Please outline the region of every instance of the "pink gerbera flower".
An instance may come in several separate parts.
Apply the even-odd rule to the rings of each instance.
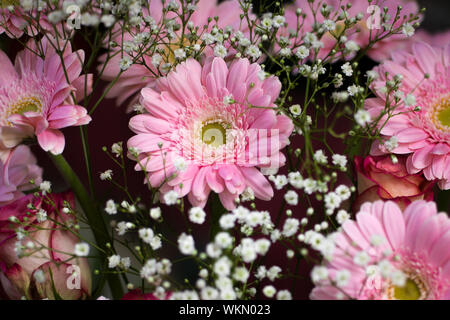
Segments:
[[[124,72],[116,83],[106,96],[108,98],[116,98],[118,106],[122,104],[131,97],[130,107],[139,100],[139,91],[145,87],[154,87],[159,73],[158,68],[165,62],[174,63],[175,59],[172,52],[178,48],[179,38],[174,39],[165,39],[164,41],[168,43],[160,48],[168,54],[160,64],[156,65],[152,60],[152,56],[147,55],[143,57],[145,64],[134,64]],[[217,23],[218,28],[224,28],[230,26],[236,31],[239,30],[245,34],[248,34],[248,27],[245,21],[241,24],[240,14],[242,10],[238,0],[228,0],[224,1],[219,4],[217,0],[200,0],[196,5],[195,11],[188,21],[195,27],[198,27],[201,31],[205,25],[208,25],[208,19],[216,16],[219,18]],[[112,57],[104,69],[102,78],[107,81],[111,81],[116,78],[120,71],[120,62],[122,55],[117,53],[120,48],[115,48],[110,54]],[[143,15],[147,17],[151,17],[155,22],[155,26],[160,26],[163,15],[163,5],[161,0],[154,0],[149,2],[149,10],[144,10]],[[122,34],[120,27],[115,33],[114,41],[120,44],[134,40],[136,34],[150,31],[148,26],[142,25],[138,33],[135,29],[133,34],[129,33]],[[169,12],[168,17],[174,19],[180,24],[179,18],[173,12]],[[204,52],[208,57],[214,53],[206,48]],[[100,59],[103,64],[106,60],[107,55],[103,55]],[[209,23],[210,26],[217,25],[214,23]]]
[[[2,76],[0,80],[0,135],[2,148],[11,148],[21,143],[24,138],[36,136],[39,144],[44,150],[56,154],[62,153],[65,145],[65,138],[59,129],[71,126],[85,125],[92,120],[84,107],[77,105],[73,98],[80,99],[84,93],[84,87],[85,75],[81,75],[84,52],[80,50],[76,52],[71,51],[70,45],[66,46],[63,56],[64,60],[64,68],[60,57],[46,38],[44,38],[39,49],[35,45],[33,41],[29,43],[31,50],[26,49],[17,55],[14,67],[6,54],[0,51],[0,63],[2,67]],[[89,82],[87,87],[90,88],[91,76],[87,77]],[[30,51],[40,52],[42,57]]]
[[[33,1],[29,5],[30,7],[25,10],[22,6],[20,0],[2,0],[0,3],[0,34],[4,33],[11,38],[20,38],[24,33],[32,37],[37,36],[39,30],[43,30],[54,33],[53,25],[49,21],[44,8],[48,5],[43,1]],[[58,25],[56,29],[61,30],[62,25]]]
[[[278,168],[284,164],[285,158],[279,150],[285,147],[293,128],[291,120],[283,115],[277,115],[273,108],[281,87],[279,80],[273,76],[262,80],[258,78],[261,70],[259,64],[250,64],[247,59],[234,60],[229,67],[222,58],[209,58],[203,68],[195,59],[189,59],[181,64],[165,78],[158,80],[155,88],[146,88],[141,91],[141,103],[148,113],[133,117],[130,122],[130,127],[137,135],[128,140],[128,147],[138,149],[139,161],[135,169],[149,172],[149,182],[154,187],[160,187],[163,194],[174,191],[181,197],[187,195],[191,203],[196,206],[204,206],[211,190],[219,194],[220,199],[227,209],[233,208],[236,197],[249,187],[258,199],[269,200],[273,195],[272,187],[257,167],[267,167]],[[250,105],[267,108],[249,108]]]
[[[34,188],[42,182],[42,169],[36,164],[36,160],[28,147],[23,145],[22,144],[9,152],[4,160],[0,160],[0,207],[13,202],[24,196],[24,192]],[[34,184],[30,183],[33,179]]]
[[[437,213],[436,203],[421,200],[411,203],[403,213],[395,203],[390,201],[386,202],[364,203],[356,217],[356,221],[349,220],[342,225],[342,230],[333,236],[336,247],[330,262],[312,272],[316,275],[317,286],[311,293],[311,299],[348,299],[431,300],[450,299],[450,220],[446,213]]]
[[[330,17],[324,17],[321,11],[322,5],[332,6],[337,11],[341,6],[352,5],[347,11],[349,18],[355,17],[359,14],[363,14],[363,18],[356,23],[357,24],[346,33],[347,41],[353,41],[361,48],[367,47],[370,41],[387,34],[388,32],[382,28],[383,21],[379,18],[383,13],[384,8],[387,8],[390,19],[385,22],[392,24],[396,15],[398,6],[402,6],[401,17],[394,25],[396,29],[404,22],[403,17],[418,13],[419,9],[416,1],[402,0],[375,0],[370,3],[368,1],[328,0],[312,3],[307,0],[298,0],[293,4],[287,6],[285,14],[287,25],[282,31],[282,36],[288,36],[290,30],[296,30],[298,20],[296,12],[299,8],[306,16],[303,26],[304,32],[312,32],[314,24],[314,14],[316,17],[316,21],[321,24],[325,21],[335,19],[332,13]],[[396,34],[378,42],[371,48],[367,51],[367,55],[372,59],[376,61],[381,61],[387,58],[392,50],[391,45],[407,40],[403,34]],[[330,51],[335,48],[337,41],[335,37],[329,32],[325,32],[320,40],[324,46],[319,51],[318,57],[322,59],[330,54]],[[335,36],[339,36],[342,32],[344,28],[344,21],[337,23],[335,30],[331,31]],[[381,9],[373,13],[368,9],[370,5],[377,6]],[[301,38],[306,34],[301,34],[299,39],[297,39],[297,43],[301,42]],[[312,12],[311,5],[314,9],[315,13]],[[304,20],[300,18],[300,24]],[[342,46],[346,45],[345,41]]]
[[[377,141],[373,144],[371,154],[378,155],[391,152],[397,154],[409,154],[407,161],[407,168],[410,175],[422,171],[428,180],[438,180],[441,189],[450,189],[450,45],[443,49],[436,47],[432,47],[422,42],[413,44],[412,52],[399,51],[394,53],[391,60],[387,61],[375,69],[379,75],[379,79],[373,83],[373,89],[378,98],[367,99],[366,106],[374,120],[385,107],[387,97],[383,88],[386,84],[386,72],[389,79],[397,75],[403,76],[403,80],[399,89],[406,98],[395,106],[395,115],[390,118],[380,131],[384,139],[390,142],[381,143]],[[387,118],[385,114],[378,124],[383,125]],[[393,96],[388,98],[393,101]]]

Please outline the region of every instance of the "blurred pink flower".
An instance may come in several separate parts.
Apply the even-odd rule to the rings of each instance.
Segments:
[[[0,207],[10,203],[24,196],[23,192],[33,189],[42,182],[42,169],[36,164],[36,160],[28,147],[23,145],[20,145],[6,154],[5,159],[0,160]],[[34,184],[30,184],[30,180],[34,180]]]
[[[441,189],[450,189],[450,44],[445,48],[432,47],[424,42],[413,43],[412,52],[398,51],[392,54],[392,58],[375,68],[380,77],[371,86],[377,97],[366,100],[366,107],[371,115],[372,119],[376,119],[386,106],[386,94],[383,88],[386,84],[386,72],[389,80],[396,75],[402,76],[403,80],[398,91],[403,93],[404,99],[397,104],[394,109],[394,115],[388,119],[385,113],[379,122],[382,127],[381,132],[384,142],[375,141],[372,146],[371,155],[379,155],[389,153],[408,155],[406,166],[409,174],[423,173],[428,180],[437,180]],[[393,97],[388,97],[392,108],[394,104]]]
[[[450,31],[443,32],[437,33],[430,33],[424,30],[417,30],[413,36],[408,38],[401,41],[395,41],[391,42],[387,41],[379,43],[377,46],[378,50],[384,52],[379,57],[378,61],[388,60],[393,52],[398,51],[407,51],[411,52],[414,43],[419,42],[424,42],[430,45],[430,46],[444,48],[450,44]]]
[[[358,195],[353,206],[354,209],[359,209],[362,204],[366,202],[372,202],[378,200],[391,200],[397,203],[403,209],[414,200],[422,200],[433,201],[433,187],[434,183],[427,181],[421,174],[408,174],[406,167],[406,157],[399,157],[397,163],[393,163],[390,156],[386,156],[376,157],[369,156],[365,158],[361,157],[355,157],[355,166],[357,171],[358,191]]]
[[[23,138],[36,136],[39,144],[44,150],[56,154],[62,153],[65,145],[65,139],[60,129],[71,126],[84,125],[92,121],[85,108],[76,104],[71,95],[73,93],[76,99],[81,99],[84,92],[85,75],[81,75],[84,52],[80,50],[72,52],[70,45],[66,46],[63,54],[64,64],[52,45],[57,45],[56,41],[50,45],[49,41],[45,36],[37,49],[34,40],[28,43],[31,50],[26,49],[18,53],[14,67],[4,52],[0,51],[0,63],[3,67],[2,76],[0,80],[0,145],[2,149],[14,147],[22,142]],[[92,78],[89,74],[87,87],[90,89]],[[42,57],[35,54],[40,53]],[[66,79],[65,70],[68,78]]]
[[[258,77],[262,68],[257,64],[250,64],[247,59],[236,59],[228,66],[222,58],[209,58],[203,67],[194,58],[180,64],[165,78],[159,79],[155,88],[144,88],[141,93],[141,103],[148,113],[135,116],[130,120],[130,128],[137,134],[128,141],[128,148],[137,148],[139,155],[139,162],[134,169],[149,172],[149,182],[154,187],[162,186],[160,190],[163,195],[173,190],[181,197],[187,195],[192,205],[204,207],[211,191],[217,192],[225,208],[232,209],[235,205],[234,201],[247,187],[251,188],[257,198],[269,201],[273,196],[273,191],[269,182],[256,167],[268,167],[277,168],[285,164],[285,156],[279,151],[286,146],[293,127],[291,120],[283,115],[276,115],[274,102],[280,93],[281,83],[277,78],[272,76],[261,81]],[[266,108],[249,108],[250,105]]]
[[[383,31],[382,20],[377,27],[376,13],[372,18],[372,13],[368,9],[370,5],[375,6],[379,6],[381,15],[384,7],[388,8],[388,13],[391,19],[387,22],[391,24],[397,12],[397,7],[402,5],[401,18],[394,25],[395,28],[400,27],[403,20],[403,16],[418,13],[419,7],[415,1],[403,0],[375,0],[370,3],[368,1],[330,0],[320,1],[320,6],[327,5],[337,9],[351,3],[351,8],[347,10],[349,17],[354,17],[360,13],[363,15],[362,19],[353,27],[348,32],[347,41],[353,41],[361,48],[367,47],[370,39],[374,40],[376,36],[381,37],[387,33],[387,31]],[[287,24],[287,28],[282,28],[280,36],[288,36],[290,30],[296,30],[298,21],[296,12],[298,8],[307,15],[305,19],[300,18],[300,24],[303,24],[303,32],[295,42],[298,44],[304,41],[302,39],[306,32],[312,32],[313,28],[315,22],[321,23],[334,17],[324,17],[321,12],[320,8],[317,10],[319,2],[311,3],[307,0],[297,0],[294,4],[286,6],[285,16]],[[389,37],[376,43],[373,47],[368,50],[367,55],[375,61],[382,61],[389,55],[392,49],[389,45],[408,40],[403,34],[397,34]],[[328,31],[319,40],[323,43],[323,47],[319,51],[318,58],[324,59],[336,45],[338,41]],[[336,29],[332,32],[338,36],[343,29],[343,22],[337,24]],[[316,12],[316,22],[313,13],[311,9],[311,4]],[[345,46],[345,42],[338,46]],[[350,58],[354,55],[348,55],[347,58]]]
[[[143,58],[145,65],[141,64],[133,64],[130,68],[123,72],[119,79],[107,94],[106,98],[115,98],[118,106],[120,106],[131,97],[131,99],[127,106],[132,107],[139,99],[139,91],[145,87],[154,87],[159,73],[159,66],[155,66],[152,62],[152,56],[144,55]],[[238,0],[227,0],[220,3],[216,0],[200,0],[196,5],[194,12],[188,21],[193,23],[194,28],[197,27],[202,31],[204,26],[208,24],[208,19],[216,16],[220,19],[216,22],[209,23],[208,33],[215,24],[220,28],[224,28],[231,25],[235,31],[239,30],[245,34],[249,34],[247,23],[244,21],[241,26],[240,14],[242,11]],[[107,53],[99,58],[101,63],[99,70],[104,69],[102,78],[107,81],[113,81],[120,72],[119,62],[123,58],[119,48],[112,48],[110,54],[112,57],[105,67],[104,64],[107,58]],[[144,9],[143,15],[154,19],[156,26],[160,26],[163,15],[163,5],[161,0],[154,0],[149,2],[150,10]],[[134,30],[134,34],[126,33],[123,36],[120,27],[115,31],[113,41],[122,44],[128,41],[133,41],[137,33],[150,32],[149,28],[142,25],[139,31]],[[177,49],[178,38],[174,40],[166,39],[169,44],[161,47],[161,49],[168,54],[169,62],[173,63],[175,59],[170,51]],[[179,19],[174,12],[168,12],[167,17],[174,19],[180,23]],[[204,52],[206,56],[211,56],[214,52],[206,47]],[[124,52],[125,57],[129,55]],[[129,107],[128,111],[132,111]]]
[[[32,37],[37,36],[40,30],[45,30],[45,32],[54,33],[54,26],[49,21],[45,10],[37,10],[36,6],[38,2],[33,0],[31,10],[25,11],[18,0],[5,0],[0,5],[0,34],[4,33],[11,38],[20,38],[24,34],[28,35]],[[62,24],[57,24],[57,30],[62,30]],[[39,1],[40,6],[46,5],[44,1]]]
[[[71,210],[75,208],[74,196],[70,191],[65,193],[48,195],[50,201],[41,196],[37,197],[30,195],[21,198],[15,202],[0,209],[0,294],[9,299],[20,299],[23,295],[29,299],[56,299],[55,291],[63,299],[79,299],[90,294],[91,288],[91,278],[87,258],[73,258],[74,249],[79,240],[74,234],[66,229],[76,224],[74,213],[64,213],[62,208],[70,206]],[[11,216],[21,221],[22,233],[19,239],[17,232],[18,224],[11,223]],[[46,217],[44,221],[38,217],[40,210],[45,210]],[[25,249],[30,243],[34,243],[35,249]],[[79,282],[74,278],[72,281],[72,277],[78,277]],[[41,277],[36,276],[39,271]],[[43,246],[41,250],[35,250]],[[31,202],[33,207],[28,206]],[[72,272],[77,272],[76,276]]]
[[[336,245],[331,261],[324,263],[327,270],[327,279],[319,279],[316,283],[316,287],[311,294],[311,298],[326,300],[344,299],[431,300],[446,300],[450,299],[450,227],[450,220],[446,213],[437,213],[436,203],[423,201],[414,201],[402,212],[398,206],[392,201],[385,202],[381,201],[363,204],[356,216],[356,221],[350,220],[344,223],[340,232],[334,234],[333,238]],[[369,273],[370,267],[373,272]],[[342,277],[345,272],[347,276]],[[347,277],[347,281],[342,280]],[[330,281],[334,282],[333,286]]]

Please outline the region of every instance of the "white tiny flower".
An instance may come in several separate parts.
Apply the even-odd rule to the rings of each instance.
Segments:
[[[353,52],[359,51],[360,47],[355,41],[351,40],[346,42],[345,47],[348,51]]]
[[[231,261],[226,257],[222,257],[215,262],[213,267],[214,273],[218,275],[220,277],[226,277],[230,275],[231,269]]]
[[[230,229],[234,227],[235,226],[236,216],[233,214],[225,214],[224,216],[223,214],[219,220],[219,223],[222,229]]]
[[[350,216],[347,211],[343,210],[339,210],[337,213],[336,218],[338,223],[342,225],[344,223],[350,218]]]
[[[323,27],[324,27],[326,31],[334,31],[336,29],[336,25],[334,21],[330,20],[324,20],[323,23]]]
[[[47,220],[47,212],[43,209],[39,209],[39,210],[36,214],[37,221],[40,223],[41,223]]]
[[[234,103],[233,95],[231,94],[229,95],[224,96],[223,100],[223,104],[226,105],[226,106],[231,104]]]
[[[263,238],[255,241],[254,245],[256,252],[260,255],[265,255],[268,251],[270,247],[271,243],[269,240]]]
[[[252,45],[248,47],[245,52],[246,54],[247,55],[251,57],[255,60],[256,60],[261,57],[262,53],[260,49],[256,46],[254,45]]]
[[[100,175],[100,179],[104,181],[105,180],[111,180],[112,178],[113,173],[111,169],[110,169],[106,170],[107,171],[101,173]]]
[[[219,296],[219,291],[213,287],[207,286],[206,287],[202,289],[200,294],[203,301],[204,300],[217,300]]]
[[[214,56],[222,58],[222,59],[226,57],[228,53],[227,54],[227,50],[223,45],[219,44],[215,46],[214,51]]]
[[[399,287],[404,287],[406,283],[407,277],[401,270],[397,270],[393,272],[390,278],[393,285]]]
[[[315,266],[312,271],[311,274],[311,278],[314,284],[317,284],[323,281],[324,280],[328,279],[328,273],[329,275],[328,269],[324,266]]]
[[[182,157],[178,157],[173,160],[173,164],[175,168],[178,172],[182,172],[186,171],[186,170],[188,166],[186,160]]]
[[[324,202],[327,209],[335,209],[339,207],[342,201],[342,199],[337,193],[333,192],[330,192],[326,194],[324,198]]]
[[[384,145],[389,152],[391,152],[396,148],[398,147],[398,138],[396,136],[392,136],[390,139],[384,142]]]
[[[42,269],[39,269],[34,272],[34,277],[36,281],[36,282],[40,283],[44,283],[46,281],[46,277]]]
[[[125,234],[128,230],[128,224],[124,221],[122,221],[118,223],[116,227],[116,231],[117,231],[119,236],[121,236]]]
[[[360,92],[362,88],[360,86],[354,85],[352,85],[348,87],[347,91],[350,96],[355,96]]]
[[[380,235],[375,234],[371,236],[370,242],[374,247],[378,247],[383,244],[385,243],[385,237],[381,235]]]
[[[279,300],[292,300],[292,294],[287,290],[281,290],[277,292],[276,299]]]
[[[348,62],[345,63],[345,64],[341,66],[341,68],[344,74],[349,77],[353,75],[353,70],[351,64]]]
[[[349,280],[350,280],[351,275],[349,271],[347,270],[340,270],[336,272],[336,279],[335,277],[336,285],[339,287],[343,287],[347,285]]]
[[[160,237],[156,236],[155,236],[151,239],[150,244],[151,248],[154,250],[156,250],[162,247],[162,242]]]
[[[296,206],[298,203],[298,195],[295,191],[291,190],[284,195],[284,198],[287,204],[294,206]]]
[[[277,190],[281,190],[288,182],[288,180],[286,176],[284,175],[277,175],[273,181],[274,185],[275,183],[275,187]]]
[[[407,37],[412,37],[414,35],[415,31],[414,27],[409,23],[405,23],[402,28],[402,30],[403,34]]]
[[[299,104],[294,104],[296,105],[292,105],[289,109],[291,113],[295,116],[299,116],[302,112],[302,110]]]
[[[88,256],[90,249],[89,245],[87,243],[81,242],[83,243],[78,243],[75,245],[74,254],[79,257],[84,257]]]
[[[335,190],[335,193],[340,197],[342,201],[344,201],[350,198],[351,194],[351,192],[349,188],[347,186],[343,185],[339,185]]]
[[[118,267],[121,261],[121,257],[118,255],[113,255],[109,257],[108,258],[108,267],[112,269]]]
[[[178,241],[178,246],[181,253],[185,255],[193,255],[195,252],[195,245],[193,237],[184,233],[183,233],[179,236]]]
[[[106,202],[106,204],[105,209],[104,209],[106,213],[110,214],[108,215],[113,215],[117,214],[117,206],[113,199],[111,199]]]
[[[307,47],[303,46],[300,46],[297,50],[295,54],[299,59],[305,59],[310,55],[310,51]]]
[[[214,243],[209,243],[206,247],[206,254],[210,257],[214,259],[220,257],[222,253],[222,251],[221,247]]]
[[[273,26],[277,28],[279,28],[283,26],[285,22],[285,18],[282,16],[279,15],[275,16],[272,20]]]
[[[345,155],[335,154],[332,157],[332,162],[333,164],[342,168],[345,168],[347,164],[347,157]]]
[[[156,53],[152,55],[151,61],[152,65],[156,68],[158,68],[158,67],[161,63],[163,59],[161,55],[157,53]]]
[[[321,164],[327,164],[328,160],[327,156],[324,154],[323,150],[319,149],[314,154],[314,160]]]
[[[102,16],[101,21],[107,29],[113,26],[115,22],[115,18],[114,15],[108,14]]]
[[[130,57],[128,56],[126,56],[122,58],[119,63],[119,66],[122,71],[125,71],[131,67],[132,63],[132,61]]]
[[[269,279],[271,281],[275,281],[279,276],[282,270],[279,266],[273,266],[267,270],[266,275]]]
[[[297,233],[300,223],[298,219],[294,218],[287,218],[285,222],[283,228],[282,234],[286,237],[290,237],[295,235]]]
[[[228,248],[229,247],[233,244],[233,239],[228,232],[220,232],[216,235],[215,239],[215,243],[220,247],[224,249]]]
[[[40,189],[43,195],[47,195],[46,194],[51,192],[51,182],[47,181],[42,181],[44,182],[40,183],[39,189]]]
[[[405,98],[404,97],[404,102],[405,106],[409,107],[410,106],[415,106],[417,102],[416,101],[416,100],[415,96],[411,94],[407,94]]]
[[[370,257],[365,251],[361,251],[356,254],[355,255],[353,261],[358,265],[363,266],[367,265],[370,261]]]
[[[151,209],[150,210],[150,214],[151,218],[155,220],[159,220],[161,217],[161,209],[160,207],[156,207]]]
[[[377,72],[378,71],[372,70],[370,70],[366,72],[367,78],[372,81],[372,80],[376,80],[379,76]]]
[[[174,49],[174,53],[175,59],[180,60],[182,60],[186,58],[186,53],[183,48],[179,48],[175,50]]]
[[[233,279],[235,279],[237,281],[244,283],[246,283],[250,275],[249,271],[244,267],[236,267],[233,274]]]
[[[142,228],[138,231],[139,235],[139,236],[145,243],[150,244],[152,239],[153,239],[154,235],[154,233],[152,229],[148,228]]]
[[[268,285],[263,288],[263,293],[266,297],[271,298],[273,298],[276,293],[276,291],[275,287],[271,285]]]
[[[371,119],[371,117],[368,111],[361,109],[357,111],[354,117],[357,124],[364,127],[366,124],[370,123]]]
[[[131,259],[128,257],[123,257],[125,258],[121,258],[120,263],[120,264],[123,269],[128,270],[130,268],[131,264]]]
[[[286,47],[286,48],[279,49],[281,50],[279,52],[280,56],[285,57],[290,57],[292,53],[290,48]]]
[[[172,190],[164,194],[164,201],[166,205],[172,205],[176,204],[179,197],[178,193],[176,191]]]
[[[202,208],[198,207],[194,207],[189,210],[189,220],[194,223],[199,224],[203,224],[205,221],[206,214],[204,210]]]

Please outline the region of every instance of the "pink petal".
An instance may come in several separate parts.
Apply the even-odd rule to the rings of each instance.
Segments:
[[[60,154],[63,152],[65,145],[65,141],[64,136],[60,130],[54,129],[46,129],[37,135],[38,142],[41,147],[46,151],[56,155]]]
[[[274,195],[273,190],[269,182],[263,174],[257,169],[253,167],[247,168],[241,166],[240,170],[246,181],[247,186],[249,186],[253,191],[256,197],[263,200],[267,201],[271,199]]]
[[[405,235],[405,220],[404,222],[403,214],[397,205],[393,202],[389,201],[384,204],[382,221],[389,242],[394,250],[404,243]]]

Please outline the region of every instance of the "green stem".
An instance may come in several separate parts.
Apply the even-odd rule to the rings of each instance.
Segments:
[[[210,199],[211,221],[210,239],[213,240],[216,235],[220,230],[220,228],[219,221],[221,216],[227,212],[227,211],[223,206],[217,194],[216,193],[212,193],[212,195]]]
[[[51,155],[51,159],[65,180],[70,186],[78,199],[87,218],[94,235],[97,245],[103,248],[106,248],[106,244],[110,242],[110,237],[107,229],[101,214],[97,208],[93,199],[89,195],[79,178],[66,160],[62,155]],[[117,275],[108,273],[106,276],[114,299],[120,299],[123,294],[122,285],[120,279]],[[100,253],[104,262],[107,257],[105,253]]]

